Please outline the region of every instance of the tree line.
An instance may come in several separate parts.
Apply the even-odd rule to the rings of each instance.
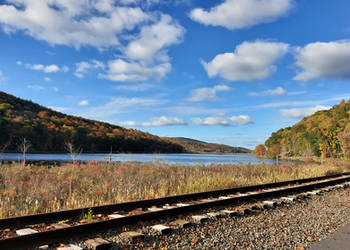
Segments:
[[[138,130],[125,128],[107,123],[64,114],[39,105],[29,101],[24,100],[0,91],[0,149],[6,145],[6,151],[18,152],[18,147],[25,137],[31,144],[31,150],[35,152],[65,152],[65,143],[70,142],[81,147],[84,152],[110,152],[111,148],[116,152],[145,153],[149,153],[156,152],[160,153],[183,152],[182,146],[160,137]]]
[[[266,140],[265,145],[258,145],[255,151],[258,154],[266,154],[273,158],[284,157],[291,157],[295,156],[310,157],[314,156],[326,158],[328,157],[339,158],[350,158],[350,99],[346,103],[343,99],[340,104],[334,106],[328,110],[319,111],[295,124],[294,126],[281,129],[274,133]]]

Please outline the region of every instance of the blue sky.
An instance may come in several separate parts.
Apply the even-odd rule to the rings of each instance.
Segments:
[[[101,0],[0,0],[0,89],[9,93],[65,113],[95,119],[138,129],[162,136],[184,136],[205,141],[252,148],[266,140],[272,132],[295,123],[304,117],[318,110],[327,109],[350,96],[350,21],[348,17],[350,2],[345,0],[332,1],[264,0]]]

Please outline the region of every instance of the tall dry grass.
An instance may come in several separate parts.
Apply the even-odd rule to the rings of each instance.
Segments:
[[[69,164],[59,167],[48,168],[44,166],[28,166],[24,167],[20,164],[0,165],[0,218],[14,216],[32,214],[83,207],[159,197],[196,192],[281,181],[319,176],[343,171],[343,165],[331,162],[321,166],[317,164],[297,165],[288,164],[272,165],[211,165],[207,166],[199,165],[190,166],[170,165],[159,163],[101,163],[94,161],[87,164]],[[71,185],[71,195],[69,191]]]

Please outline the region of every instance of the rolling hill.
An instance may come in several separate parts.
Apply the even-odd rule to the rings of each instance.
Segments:
[[[250,150],[246,148],[238,147],[234,147],[222,144],[208,143],[201,141],[188,138],[178,137],[170,137],[166,138],[173,142],[181,145],[187,152],[196,153],[210,153],[223,154],[244,153],[251,153],[251,150]]]
[[[65,147],[65,142],[69,142],[83,149],[83,152],[109,152],[113,147],[113,152],[148,153],[180,153],[185,151],[182,146],[167,139],[158,137],[135,129],[128,129],[106,123],[63,114],[32,102],[21,99],[9,94],[0,91],[0,150],[6,146],[6,152],[18,151],[18,146],[24,137],[31,142],[31,152],[66,152]]]
[[[279,155],[283,157],[300,156],[309,156],[336,157],[340,158],[345,157],[349,157],[350,151],[350,100],[346,102],[343,99],[340,104],[333,106],[330,110],[319,111],[312,115],[304,118],[293,126],[281,129],[271,135],[265,143],[271,155]]]

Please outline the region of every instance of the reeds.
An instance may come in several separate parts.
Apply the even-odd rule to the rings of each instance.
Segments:
[[[92,161],[86,164],[68,164],[60,167],[28,166],[24,167],[20,164],[8,164],[0,166],[0,218],[40,213],[68,209],[137,200],[219,189],[281,181],[319,176],[344,171],[341,164],[328,163],[324,165],[312,164],[299,165],[287,164],[275,165],[271,164],[253,165],[196,165],[192,166],[168,165],[160,162],[146,163],[134,163],[130,162],[120,163],[109,163]]]

